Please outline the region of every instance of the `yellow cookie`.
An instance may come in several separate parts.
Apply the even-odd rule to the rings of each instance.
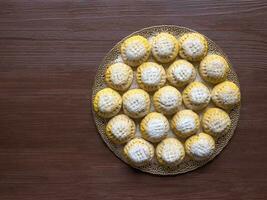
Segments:
[[[209,104],[211,96],[210,93],[209,89],[202,83],[200,82],[192,82],[185,88],[182,94],[183,101],[186,107],[192,110],[196,110],[194,111],[200,110],[204,108]]]
[[[223,135],[228,132],[230,128],[231,122],[229,115],[224,111],[218,108],[208,108],[204,113],[202,119],[202,124],[203,130],[207,133],[212,135],[216,137],[219,137]]]
[[[133,70],[127,65],[123,63],[115,63],[108,67],[105,73],[105,81],[109,87],[110,87],[116,90],[123,91],[127,90],[130,86],[132,82],[133,78]]]
[[[139,35],[137,35],[129,38],[124,41],[121,46],[121,55],[124,62],[131,66],[137,66],[146,61],[149,57],[151,50],[151,46],[146,38],[143,37]]]
[[[200,123],[199,116],[194,112],[190,110],[181,110],[183,111],[179,111],[176,115],[175,114],[171,121],[171,127],[174,133],[179,137],[186,138],[194,134],[196,134],[200,127]]]
[[[164,32],[159,34],[153,39],[152,49],[152,53],[155,58],[158,62],[165,63],[167,63],[175,59],[178,53],[179,47],[178,42],[174,36],[168,33]]]
[[[185,156],[185,152],[183,144],[177,139],[175,138],[166,138],[160,143],[158,145],[156,149],[156,156],[159,163],[165,167],[174,167],[180,164],[183,160]]]
[[[107,137],[114,143],[119,144],[127,143],[126,142],[131,139],[135,136],[135,130],[136,130],[134,121],[127,116],[123,114],[121,114],[112,118],[108,123],[106,127],[106,133]]]
[[[127,143],[124,148],[124,153],[125,157],[128,161],[128,162],[134,166],[143,166],[149,164],[152,159],[153,159],[154,155],[154,149],[153,145],[141,138],[134,138]]]
[[[169,125],[168,119],[163,115],[159,113],[153,112],[151,113],[149,113],[141,122],[140,127],[141,133],[143,137],[144,138],[149,141],[155,143],[160,141],[166,137],[170,128]]]
[[[148,94],[148,93],[141,89],[132,89],[123,94],[122,100],[123,98],[123,107],[124,113],[133,118],[139,118],[143,117],[149,112],[150,108],[150,98]]]
[[[169,68],[167,70],[167,78],[169,82],[173,85],[177,87],[182,87],[195,80],[196,76],[196,71],[193,65],[189,62],[185,60],[181,59],[180,59],[171,64]]]
[[[226,110],[228,110],[232,109],[238,105],[240,104],[241,95],[238,86],[232,82],[228,81],[225,81],[217,85],[213,88],[211,96],[212,96],[212,100],[217,106]]]
[[[171,86],[165,86],[161,88],[156,92],[155,93],[153,97],[153,101],[154,107],[156,111],[164,114],[169,115],[173,114],[177,112],[182,103],[182,98],[180,92],[175,88]]]
[[[215,148],[215,142],[213,138],[209,135],[205,133],[199,133],[199,134],[192,136],[186,140],[185,145],[185,149],[187,154],[195,160],[199,161],[201,160],[205,160],[211,157],[214,152]]]
[[[208,51],[208,44],[204,36],[198,33],[187,33],[185,34],[178,39],[180,48],[179,53],[179,54],[181,57],[190,61],[199,61],[203,59],[206,55]]]
[[[209,55],[208,55],[201,61],[199,69],[199,72],[202,78],[206,81],[213,84],[217,84],[218,83],[226,80],[228,72],[229,72],[230,68],[226,60],[221,56],[213,54]]]
[[[137,68],[137,75],[136,73],[137,78],[137,82],[140,87],[141,88],[147,91],[154,91],[161,87],[165,84],[166,80],[166,74],[164,68],[160,65],[156,63],[152,62],[145,62]]]
[[[114,90],[109,88],[105,88],[105,89],[100,90],[96,95],[93,102],[94,111],[101,117],[105,118],[109,118],[114,116],[120,111],[122,103],[122,99],[119,93]]]

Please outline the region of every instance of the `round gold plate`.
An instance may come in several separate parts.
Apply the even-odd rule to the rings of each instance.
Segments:
[[[143,167],[133,167],[142,171],[153,174],[162,175],[173,175],[185,173],[196,169],[204,165],[215,158],[223,149],[227,144],[233,135],[238,122],[240,110],[240,106],[238,106],[229,113],[231,120],[231,127],[228,133],[216,140],[216,148],[214,153],[208,160],[202,161],[195,161],[186,156],[183,162],[174,169],[165,168],[159,165],[155,158],[149,165]],[[141,30],[137,31],[126,37],[119,42],[109,51],[104,59],[100,65],[97,72],[92,92],[92,100],[98,91],[106,87],[104,79],[106,67],[114,63],[118,62],[120,54],[120,46],[123,41],[128,38],[134,35],[140,35],[149,38],[154,36],[160,32],[169,32],[177,38],[183,34],[189,32],[196,32],[196,31],[183,27],[171,25],[163,25],[159,26],[156,26],[145,28]],[[107,145],[114,154],[119,158],[126,163],[130,165],[126,160],[123,155],[123,146],[114,144],[106,137],[105,132],[105,127],[109,119],[104,119],[96,115],[93,109],[92,110],[96,126],[102,138]],[[231,68],[231,70],[228,75],[227,79],[233,82],[239,86],[238,78],[231,65],[227,57],[221,49],[212,41],[206,37],[209,47],[209,54],[213,53],[218,54],[224,57],[228,63]],[[138,87],[135,82],[131,88]],[[154,58],[149,58],[152,60]],[[164,65],[165,67],[169,65]]]

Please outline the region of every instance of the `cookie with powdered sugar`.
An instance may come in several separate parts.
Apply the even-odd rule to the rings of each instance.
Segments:
[[[196,76],[196,71],[193,65],[189,62],[185,60],[181,59],[179,59],[170,65],[170,66],[167,70],[167,79],[173,86],[178,87],[182,87],[186,85],[195,80]]]
[[[122,98],[123,100],[123,109],[125,114],[133,118],[140,118],[145,116],[149,112],[150,108],[150,98],[148,93],[141,89],[131,89],[124,93]]]
[[[221,109],[217,108],[208,108],[204,113],[202,119],[202,125],[204,132],[210,134],[218,138],[219,137],[225,134],[229,131],[231,123],[230,117],[229,116],[226,112]]]
[[[230,68],[226,60],[221,56],[213,54],[209,54],[211,55],[208,55],[201,61],[199,69],[200,76],[206,81],[213,84],[216,84],[226,80],[228,72],[229,72]]]
[[[180,50],[179,51],[179,55],[183,58],[190,61],[199,61],[203,59],[206,55],[208,51],[208,43],[204,36],[198,33],[186,33],[180,37],[178,41],[179,41]]]
[[[154,91],[158,89],[164,85],[166,81],[166,74],[164,68],[160,65],[156,63],[152,62],[145,62],[137,68],[137,75],[136,73],[137,78],[137,82],[140,87],[141,88],[147,91]]]
[[[130,164],[134,166],[142,166],[146,165],[150,163],[154,156],[154,148],[152,144],[141,138],[135,138],[131,140],[125,145],[123,152],[125,157]]]
[[[183,101],[186,107],[192,110],[196,110],[194,111],[200,110],[204,108],[209,104],[211,96],[209,89],[202,83],[200,82],[192,82],[186,87],[182,93],[182,95]]]
[[[144,138],[149,141],[154,143],[159,142],[163,139],[167,137],[168,132],[170,128],[168,120],[165,116],[160,113],[153,112],[151,113],[150,113],[141,121],[140,126],[141,133],[143,137]]]
[[[109,118],[114,116],[119,113],[122,103],[122,99],[119,93],[114,90],[110,88],[105,88],[96,93],[98,94],[94,97],[93,104],[94,111],[101,117],[105,118]]]
[[[165,86],[161,88],[156,92],[155,93],[153,97],[153,101],[154,107],[156,111],[162,113],[166,115],[171,115],[177,112],[180,107],[182,103],[182,97],[179,91],[175,88],[171,86]]]
[[[226,110],[230,110],[239,105],[240,103],[241,96],[239,87],[235,84],[233,82],[227,81],[225,81],[217,85],[213,88],[211,96],[212,96],[212,100],[216,106],[217,106]]]
[[[172,35],[168,33],[164,32],[162,32],[153,38],[152,47],[152,53],[155,58],[158,62],[165,63],[171,62],[171,61],[175,59],[178,53],[179,49],[179,47],[177,39]]]
[[[133,71],[131,67],[123,63],[116,63],[111,65],[107,68],[107,69],[105,73],[105,81],[109,87],[110,87],[116,90],[123,91],[127,90],[130,86],[133,80]]]
[[[141,64],[146,61],[149,57],[151,50],[151,46],[147,39],[142,36],[138,35],[134,36],[133,36],[125,40],[122,44],[120,49],[121,53],[121,56],[124,62],[129,65],[135,67]]]
[[[180,164],[183,160],[185,156],[185,152],[183,144],[177,139],[175,138],[166,138],[160,143],[158,145],[156,149],[156,156],[159,163],[165,167],[171,167],[169,168],[175,167]]]
[[[136,130],[134,121],[127,116],[123,114],[121,114],[114,117],[107,123],[106,130],[106,134],[109,139],[114,143],[117,144],[121,144],[125,143],[131,139],[134,138],[135,134],[135,130]]]
[[[186,140],[185,144],[185,148],[186,152],[189,156],[195,160],[199,161],[201,160],[205,160],[211,157],[214,152],[215,148],[215,142],[213,138],[209,135],[205,133],[201,133],[192,136]]]
[[[174,116],[171,121],[171,127],[173,131],[177,136],[182,138],[186,138],[194,134],[196,134],[200,127],[200,123],[199,116],[194,112],[190,110],[183,110],[181,111],[180,111],[176,114]]]

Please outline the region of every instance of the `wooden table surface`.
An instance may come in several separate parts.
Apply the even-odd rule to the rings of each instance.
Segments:
[[[245,200],[266,199],[267,179],[267,121],[267,44],[267,1],[214,1],[210,0],[194,1],[180,1],[172,0],[166,1],[102,0],[98,1],[46,0],[1,0],[0,5],[0,200],[76,200],[95,199],[108,200],[123,199],[127,200],[166,199],[192,200],[221,199]],[[183,175],[168,177],[159,177],[139,172],[129,167],[114,156],[102,141],[97,132],[91,113],[91,90],[97,68],[105,54],[121,39],[134,31],[148,26],[169,24],[185,26],[205,34],[217,43],[228,55],[240,79],[242,94],[242,102],[241,117],[234,136],[227,147],[214,161],[199,169]]]

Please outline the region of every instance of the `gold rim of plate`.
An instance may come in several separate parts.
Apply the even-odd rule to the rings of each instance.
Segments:
[[[196,169],[206,164],[215,158],[224,148],[228,143],[232,137],[237,126],[240,112],[240,104],[239,106],[230,111],[229,114],[232,123],[230,129],[227,134],[221,137],[216,140],[216,147],[215,151],[211,157],[207,160],[201,161],[195,161],[187,158],[180,164],[175,168],[172,169],[160,166],[155,158],[149,165],[142,167],[138,167],[130,165],[124,157],[123,154],[123,145],[117,145],[111,142],[106,136],[105,131],[105,127],[109,119],[104,119],[98,116],[92,108],[95,123],[99,133],[102,138],[111,151],[120,159],[132,167],[140,170],[147,173],[158,175],[175,175],[185,173]],[[98,69],[95,79],[92,91],[92,100],[93,100],[97,92],[103,88],[107,87],[104,80],[105,72],[106,68],[111,64],[115,63],[115,61],[120,54],[120,46],[123,41],[128,38],[134,35],[140,35],[148,38],[155,35],[160,32],[168,32],[172,34],[176,37],[178,37],[185,33],[192,32],[197,32],[188,28],[179,26],[171,25],[162,25],[158,26],[154,26],[145,28],[135,32],[131,34],[124,38],[113,47],[107,54],[101,63]],[[229,65],[231,69],[227,77],[227,79],[235,83],[240,87],[237,75],[234,70],[225,53],[211,40],[205,36],[208,42],[209,49],[207,54],[215,53],[220,55],[225,58]]]

